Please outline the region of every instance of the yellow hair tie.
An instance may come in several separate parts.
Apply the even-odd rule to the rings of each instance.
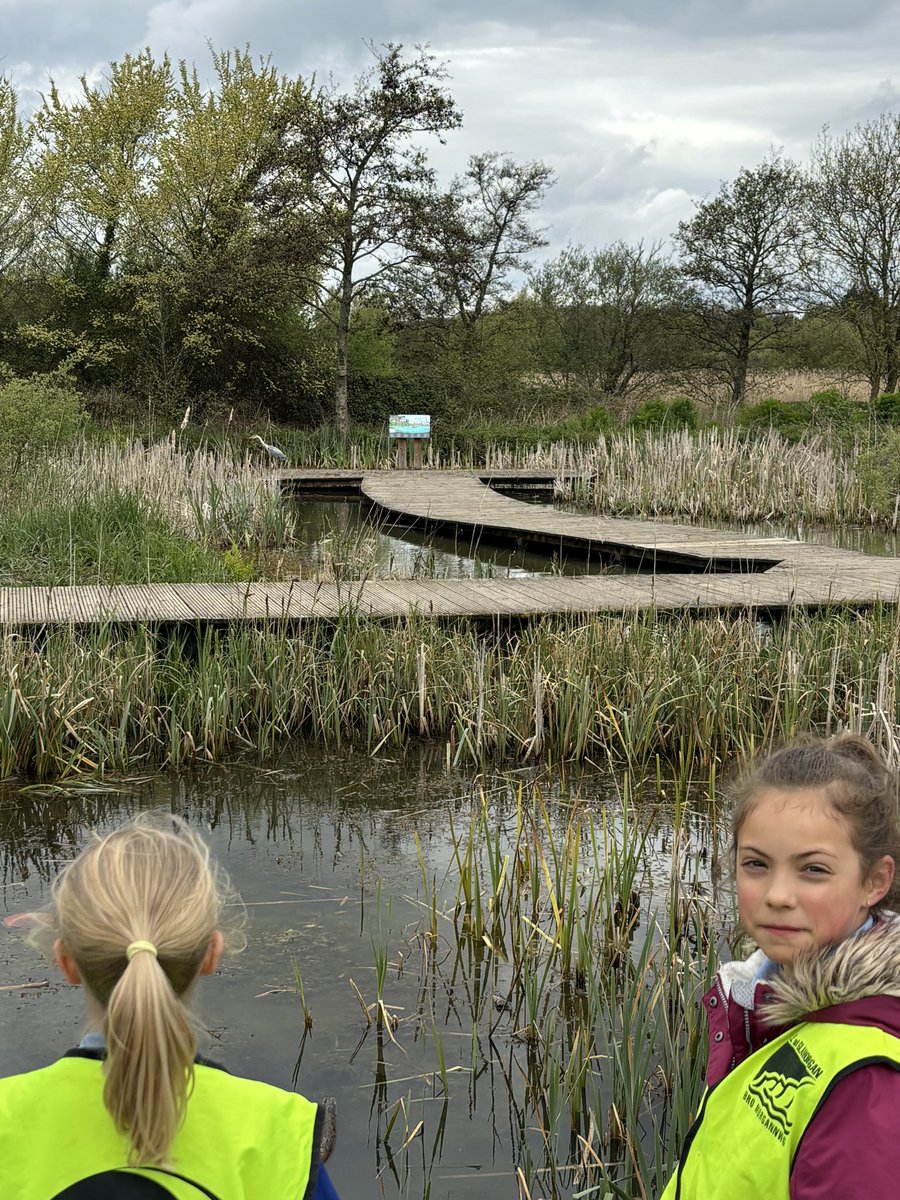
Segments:
[[[158,957],[158,952],[156,947],[152,942],[145,940],[136,940],[129,944],[126,950],[126,956],[129,962],[131,961],[136,954],[145,951],[153,955],[154,959]]]

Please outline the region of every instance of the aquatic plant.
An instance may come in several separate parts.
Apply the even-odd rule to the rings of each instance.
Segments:
[[[866,613],[793,614],[770,627],[747,615],[729,619],[646,614],[585,620],[557,617],[491,633],[465,622],[446,625],[414,616],[391,623],[371,622],[350,605],[330,624],[236,626],[224,631],[209,627],[165,634],[141,627],[6,631],[0,639],[0,776],[52,777],[126,770],[143,763],[180,767],[241,754],[267,759],[298,737],[336,747],[354,743],[374,753],[426,736],[443,740],[448,763],[586,760],[626,764],[636,775],[652,775],[661,761],[681,778],[809,729],[862,728],[894,753],[900,714],[894,681],[900,664],[897,612],[889,606]]]
[[[449,1080],[458,1071],[471,1114],[477,1105],[477,1080],[489,1071],[494,1078],[490,1112],[508,1112],[509,1131],[501,1140],[512,1148],[507,1174],[522,1197],[654,1197],[662,1192],[703,1090],[704,1024],[696,994],[711,983],[717,949],[731,916],[719,909],[711,875],[719,838],[714,819],[696,819],[681,792],[674,816],[653,803],[654,788],[636,800],[634,779],[624,775],[618,800],[598,805],[581,796],[565,807],[547,801],[540,788],[520,787],[511,807],[485,790],[474,794],[466,823],[449,827],[452,867],[441,885],[440,933],[433,935],[433,888],[423,870],[423,896],[409,897],[419,921],[409,946],[420,946],[417,1018],[405,1018],[397,1035],[400,1045],[416,1028],[431,1045],[435,1066],[430,1085],[453,1104],[461,1103],[460,1089]],[[379,1148],[390,1162],[389,1132],[399,1113],[388,1107],[388,1091],[391,1075],[381,1059],[376,1119]],[[424,1140],[431,1132],[426,1108],[416,1133]],[[456,1037],[450,1050],[442,1030],[451,1023]],[[423,1163],[427,1180],[436,1159]],[[408,1164],[397,1157],[398,1178]]]

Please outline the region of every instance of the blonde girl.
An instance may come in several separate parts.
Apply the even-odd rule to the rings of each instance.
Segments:
[[[898,780],[866,740],[848,735],[783,748],[761,762],[739,790],[733,814],[733,850],[738,909],[743,927],[759,948],[745,961],[725,963],[703,1001],[709,1020],[708,1087],[682,1151],[680,1165],[664,1194],[665,1200],[826,1200],[886,1200],[897,1196],[900,1177],[900,924],[892,912],[900,902]]]
[[[93,842],[57,878],[45,931],[53,940],[53,956],[67,981],[84,987],[88,1031],[80,1046],[49,1066],[0,1081],[0,1196],[26,1200],[150,1200],[156,1198],[235,1200],[324,1200],[335,1195],[319,1161],[323,1110],[297,1094],[235,1076],[196,1055],[197,1034],[189,1003],[197,977],[215,972],[224,944],[221,918],[223,882],[201,840],[182,822],[172,820],[164,827],[142,819]]]

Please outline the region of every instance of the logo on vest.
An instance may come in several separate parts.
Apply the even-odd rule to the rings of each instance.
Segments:
[[[822,1068],[817,1064],[806,1046],[799,1041],[786,1043],[769,1057],[748,1085],[742,1098],[769,1132],[784,1146],[793,1123],[792,1104],[799,1090],[813,1083],[822,1074]]]

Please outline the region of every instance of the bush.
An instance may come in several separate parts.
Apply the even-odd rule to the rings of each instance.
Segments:
[[[610,432],[615,427],[615,419],[606,407],[600,403],[589,409],[580,422],[584,432],[590,435],[597,436]]]
[[[693,401],[686,397],[676,397],[670,402],[659,400],[649,400],[644,402],[631,417],[628,423],[630,427],[640,432],[651,430],[671,431],[681,429],[696,430],[698,422],[697,410]]]
[[[900,431],[888,430],[875,448],[862,453],[857,460],[856,470],[867,503],[882,516],[888,516],[893,513],[896,497],[900,491]]]
[[[57,377],[36,375],[28,379],[13,378],[0,385],[0,456],[13,459],[17,463],[27,454],[33,454],[69,444],[81,429],[85,418],[85,411],[79,395],[60,383]]]
[[[852,434],[867,414],[867,408],[834,387],[812,394],[808,402],[812,421],[818,429],[827,428],[835,433]]]
[[[772,429],[779,433],[788,440],[797,441],[808,431],[812,422],[812,413],[808,404],[801,402],[785,402],[770,398],[756,404],[744,407],[737,414],[736,423],[739,427],[758,432],[763,432]]]
[[[873,401],[870,407],[871,414],[876,420],[888,424],[900,424],[900,392],[882,394]]]
[[[684,428],[695,430],[698,424],[698,415],[696,405],[690,398],[684,396],[674,397],[670,403],[668,416],[670,428]]]

